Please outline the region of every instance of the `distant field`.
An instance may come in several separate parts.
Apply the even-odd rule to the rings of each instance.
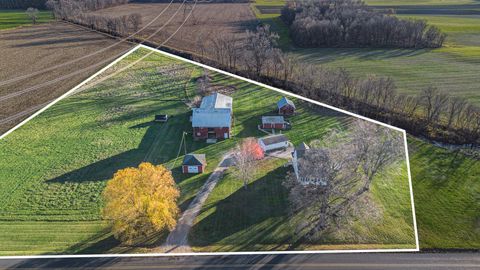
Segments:
[[[134,13],[138,13],[142,15],[143,26],[154,21],[146,30],[142,31],[141,36],[145,38],[153,34],[155,34],[148,39],[161,44],[168,39],[170,40],[164,45],[190,52],[199,46],[197,44],[205,43],[215,34],[219,33],[245,35],[245,31],[256,24],[255,17],[248,3],[234,4],[197,4],[191,15],[181,29],[180,26],[186,20],[190,10],[186,9],[179,3],[175,3],[169,6],[168,3],[131,3],[129,4],[95,11],[94,14],[110,16],[119,16]],[[178,32],[170,39],[168,38],[180,27]],[[153,33],[160,29],[157,34]],[[160,14],[160,18],[155,18]]]
[[[131,48],[131,44],[123,43],[114,45],[117,41],[100,34],[61,22],[53,22],[30,26],[0,31],[0,50],[2,54],[0,64],[0,82],[10,80],[44,70],[69,61],[79,60],[71,64],[10,83],[0,85],[0,134],[4,133],[50,101],[60,96],[93,74]],[[103,51],[93,56],[86,56],[109,46],[108,50]]]
[[[0,30],[8,29],[17,27],[22,26],[31,25],[32,23],[30,19],[25,12],[25,10],[4,10],[0,9]],[[43,23],[48,22],[53,20],[53,17],[51,11],[40,11],[38,15],[38,19],[37,23]]]
[[[397,15],[403,18],[425,19],[430,23],[439,27],[448,35],[447,42],[443,48],[435,50],[370,49],[344,48],[331,48],[303,49],[294,47],[288,37],[288,28],[278,19],[279,14],[263,14],[255,8],[258,18],[266,17],[265,21],[282,35],[282,48],[297,55],[306,62],[321,64],[333,67],[340,67],[345,68],[358,76],[373,74],[392,77],[401,92],[411,94],[419,93],[428,86],[432,85],[444,92],[466,98],[476,104],[480,104],[480,52],[480,2],[471,0],[459,1],[448,0],[402,1],[397,0],[385,1],[366,1],[372,5],[396,7],[401,14]],[[265,6],[277,4],[281,1],[257,1],[254,5]],[[444,15],[449,14],[479,14],[479,15]]]

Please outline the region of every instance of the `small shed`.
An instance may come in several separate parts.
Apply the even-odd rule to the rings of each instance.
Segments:
[[[296,108],[293,102],[285,97],[283,97],[277,102],[278,114],[281,115],[293,115],[295,112]]]
[[[285,129],[287,128],[287,124],[285,121],[283,116],[262,116],[262,129]]]
[[[168,115],[164,114],[158,114],[160,115],[155,115],[155,117],[154,121],[157,122],[167,122],[168,120]]]
[[[284,149],[288,148],[289,144],[288,138],[284,135],[283,134],[280,134],[276,135],[272,135],[265,137],[259,139],[258,142],[264,152],[266,152],[280,149]]]
[[[207,164],[205,154],[186,154],[183,160],[182,167],[182,172],[185,173],[203,173]]]

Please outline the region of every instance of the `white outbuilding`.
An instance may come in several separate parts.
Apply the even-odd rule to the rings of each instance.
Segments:
[[[261,138],[257,141],[263,150],[265,152],[288,148],[289,144],[288,138],[284,135],[283,134],[279,134],[277,135],[273,135]]]

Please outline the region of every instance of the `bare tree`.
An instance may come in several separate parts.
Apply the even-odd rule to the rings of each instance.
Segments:
[[[128,20],[130,24],[132,27],[133,32],[137,32],[138,31],[140,26],[142,23],[142,18],[141,14],[137,13],[135,13],[130,15],[129,14]]]
[[[257,27],[256,32],[247,31],[247,37],[244,44],[245,50],[245,56],[244,60],[247,67],[251,67],[252,70],[257,77],[261,75],[263,68],[267,62],[268,58],[272,55],[274,47],[277,43],[278,38],[279,38],[277,34],[271,32],[269,25]]]
[[[442,111],[447,103],[449,97],[442,93],[438,93],[436,88],[431,86],[423,90],[422,94],[422,98],[424,103],[425,109],[425,118],[427,122],[427,126],[438,120]]]
[[[257,163],[256,161],[262,158],[264,154],[262,149],[258,144],[256,138],[246,138],[237,146],[234,155],[235,168],[234,173],[239,179],[243,181],[244,188],[247,189],[249,182],[257,172]]]
[[[37,23],[39,10],[37,8],[33,8],[31,7],[26,10],[26,13],[34,25],[35,24]]]
[[[301,213],[302,223],[297,226],[297,232],[300,237],[315,238],[321,236],[327,229],[341,221],[352,208],[355,203],[359,202],[369,189],[374,178],[384,168],[399,159],[403,152],[402,133],[364,121],[359,120],[354,123],[352,128],[345,138],[341,136],[339,131],[334,132],[319,145],[314,144],[299,161],[300,180],[293,174],[288,176],[285,185],[290,191],[289,197],[292,213]],[[334,144],[336,147],[327,147]]]

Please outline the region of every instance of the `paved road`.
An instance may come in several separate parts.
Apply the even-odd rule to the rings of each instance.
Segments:
[[[251,270],[282,269],[324,269],[339,270],[380,269],[410,270],[423,269],[440,270],[449,269],[476,270],[480,269],[480,253],[474,253],[417,254],[411,253],[395,254],[391,253],[387,254],[377,253],[373,254],[326,254],[304,255],[276,255],[224,256],[199,256],[177,257],[145,257],[123,258],[93,258],[71,259],[42,259],[20,260],[0,260],[0,269],[247,269]]]
[[[218,166],[209,177],[195,198],[190,204],[187,210],[183,212],[182,217],[178,220],[176,228],[168,235],[165,245],[162,247],[162,251],[169,253],[180,253],[191,252],[191,249],[188,243],[188,235],[195,219],[200,212],[203,205],[211,192],[224,173],[232,163],[232,158],[230,152],[229,154],[224,155]]]

